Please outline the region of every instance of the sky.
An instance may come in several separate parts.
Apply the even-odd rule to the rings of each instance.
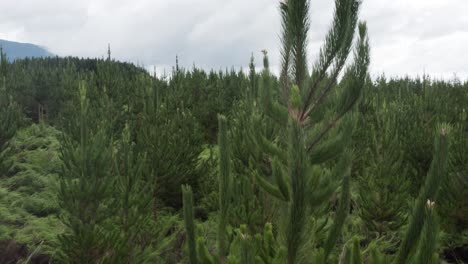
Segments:
[[[157,71],[170,70],[175,63],[175,56],[179,55],[179,65],[190,68],[194,65],[207,69],[247,68],[252,52],[259,66],[261,62],[261,50],[268,50],[271,67],[277,70],[279,65],[280,31],[280,20],[277,0],[61,0],[0,0],[0,5],[4,11],[0,17],[0,39],[38,44],[59,56],[100,57],[106,56],[108,43],[110,43],[113,58],[132,62],[150,68],[156,67]],[[455,76],[463,80],[468,80],[468,0],[363,0],[359,19],[367,21],[371,46],[371,75],[375,77],[384,73],[388,77],[409,75],[420,76],[425,73],[435,78],[453,79]],[[333,0],[311,0],[309,46],[309,65],[314,62],[323,39],[331,23],[334,5]]]

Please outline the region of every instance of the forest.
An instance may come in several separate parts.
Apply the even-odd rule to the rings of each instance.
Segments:
[[[439,80],[427,75],[419,77],[370,77],[370,48],[366,22],[359,20],[360,0],[336,0],[332,23],[317,58],[309,62],[307,51],[309,28],[309,0],[290,0],[279,3],[281,59],[281,68],[278,76],[271,72],[267,50],[262,56],[246,55],[247,70],[205,70],[195,67],[188,69],[179,66],[177,59],[171,73],[159,76],[131,63],[119,62],[110,56],[100,59],[69,57],[30,58],[11,61],[0,51],[0,263],[117,263],[260,264],[341,263],[345,264],[468,263],[468,81]]]

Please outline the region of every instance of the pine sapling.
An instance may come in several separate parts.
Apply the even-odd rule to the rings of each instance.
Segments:
[[[426,204],[428,200],[432,201],[436,200],[438,190],[445,177],[446,172],[448,151],[450,126],[446,124],[438,126],[435,138],[434,151],[432,163],[424,184],[416,201],[410,222],[401,244],[396,258],[394,263],[402,264],[407,263],[409,257],[421,235],[421,231],[424,227],[426,216],[425,218]]]
[[[196,239],[194,219],[193,198],[193,194],[192,190],[190,186],[182,186],[183,202],[183,214],[185,226],[187,237],[187,242],[189,254],[189,258],[190,264],[197,264],[198,262],[196,244]]]
[[[437,261],[434,262],[434,255],[437,260],[437,249],[438,225],[437,214],[435,211],[435,203],[429,200],[427,200],[425,211],[425,222],[418,248],[415,260],[415,263],[420,264],[436,264],[439,262]]]

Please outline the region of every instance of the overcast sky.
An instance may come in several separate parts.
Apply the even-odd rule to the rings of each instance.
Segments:
[[[205,68],[247,67],[252,51],[260,65],[262,49],[268,49],[272,66],[277,67],[279,59],[279,38],[280,28],[278,1],[272,0],[0,0],[2,12],[0,19],[0,39],[35,43],[46,47],[55,54],[91,57],[104,57],[107,51],[107,44],[110,43],[113,57],[141,64],[147,67],[156,66],[159,71],[163,68],[170,69],[175,62],[175,54],[179,55],[181,65],[191,68],[192,64]],[[453,78],[454,74],[463,79],[468,79],[468,0],[363,0],[360,17],[368,23],[372,51],[371,60],[371,72],[374,77],[384,72],[386,76],[421,75],[424,71],[436,78]],[[311,0],[310,62],[314,61],[323,38],[331,22],[334,0]]]

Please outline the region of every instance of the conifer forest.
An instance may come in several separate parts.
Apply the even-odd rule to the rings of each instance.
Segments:
[[[332,20],[318,56],[311,62],[307,49],[310,32],[309,0],[289,0],[278,3],[281,23],[277,30],[281,62],[279,75],[271,72],[268,52],[244,56],[248,70],[209,70],[181,67],[176,61],[171,72],[159,76],[131,63],[119,62],[110,56],[99,59],[68,57],[29,58],[12,61],[1,51],[0,78],[0,263],[112,263],[269,264],[335,263],[346,264],[405,264],[468,263],[468,81],[436,80],[430,76],[413,77],[371,78],[368,68],[372,60],[367,23],[359,18],[360,0],[336,0]]]

